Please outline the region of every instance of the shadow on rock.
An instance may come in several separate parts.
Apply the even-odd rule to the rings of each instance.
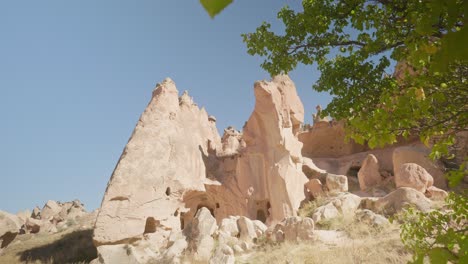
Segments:
[[[66,235],[50,244],[45,245],[34,248],[18,253],[22,262],[32,262],[39,261],[47,263],[55,264],[83,262],[88,262],[96,258],[97,258],[97,251],[92,240],[93,230],[80,230]]]

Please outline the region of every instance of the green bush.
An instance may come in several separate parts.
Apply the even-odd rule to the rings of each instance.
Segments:
[[[441,210],[436,210],[426,213],[418,211],[413,208],[407,209],[402,215],[401,238],[406,247],[413,253],[413,258],[411,263],[422,263],[428,258],[431,263],[446,263],[449,261],[452,263],[468,263],[468,244],[467,237],[468,233],[467,208],[467,196],[468,192],[465,191],[462,195],[450,193],[446,200],[447,206]]]

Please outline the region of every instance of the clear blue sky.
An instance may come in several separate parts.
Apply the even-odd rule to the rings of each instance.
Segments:
[[[87,0],[73,1],[53,0],[41,1],[0,1],[0,137],[1,141],[0,164],[0,210],[14,212],[43,205],[49,199],[65,201],[79,198],[89,210],[99,207],[108,181],[124,147],[140,115],[149,101],[155,84],[170,76],[176,83],[179,91],[188,90],[198,104],[205,107],[209,113],[217,117],[219,131],[231,124],[240,129],[248,118],[254,106],[253,81],[269,78],[268,74],[259,67],[262,59],[248,55],[240,34],[254,31],[263,21],[273,22],[276,29],[282,30],[275,18],[277,12],[283,5],[300,6],[300,0],[237,0],[212,21],[196,0]],[[319,74],[312,68],[302,67],[291,73],[306,109],[306,119],[309,123],[316,104],[326,105],[330,96],[312,91],[311,86]]]

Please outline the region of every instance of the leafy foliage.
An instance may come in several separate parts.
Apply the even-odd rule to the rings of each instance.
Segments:
[[[200,0],[200,2],[211,18],[213,18],[229,5],[231,4],[233,0]]]
[[[265,57],[262,67],[273,75],[290,72],[300,63],[307,65],[316,63],[321,73],[319,80],[312,86],[315,90],[328,92],[334,97],[322,115],[330,115],[339,120],[347,120],[349,135],[359,143],[368,143],[371,148],[396,142],[398,138],[419,135],[427,145],[434,145],[433,159],[448,154],[448,148],[453,142],[455,132],[468,130],[468,63],[467,49],[460,47],[468,43],[468,32],[464,25],[468,16],[468,1],[454,0],[445,1],[439,0],[414,1],[398,0],[394,1],[382,0],[303,0],[303,11],[297,12],[285,6],[278,14],[285,26],[285,35],[279,35],[272,31],[270,24],[264,22],[254,33],[244,34],[243,38],[247,45],[249,54]],[[389,69],[393,62],[398,62],[396,74],[392,75]]]
[[[468,263],[468,221],[467,217],[468,213],[468,200],[466,195],[458,195],[454,193],[450,193],[447,199],[447,208],[441,211],[437,210],[427,213],[420,212],[410,208],[403,215],[403,224],[401,230],[401,237],[403,242],[413,253],[413,263],[423,263],[425,257],[428,257],[431,263],[446,263],[449,261],[453,263]]]

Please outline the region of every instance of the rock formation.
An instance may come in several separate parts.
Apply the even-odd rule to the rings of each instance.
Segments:
[[[292,81],[286,76],[276,76],[269,82],[260,80],[254,84],[255,108],[241,132],[232,127],[225,128],[222,138],[217,132],[216,119],[195,104],[187,91],[180,96],[173,81],[168,79],[157,85],[150,102],[140,118],[109,181],[95,225],[94,242],[100,255],[93,263],[110,263],[124,261],[130,263],[163,262],[179,262],[185,253],[204,263],[233,263],[237,254],[250,251],[256,240],[265,235],[276,241],[311,240],[314,233],[314,223],[338,217],[353,218],[374,225],[387,224],[386,218],[375,213],[397,212],[409,202],[424,210],[430,209],[431,201],[421,192],[428,190],[426,195],[439,199],[444,195],[436,189],[415,190],[408,188],[395,189],[394,178],[396,164],[409,160],[401,151],[401,146],[413,148],[419,147],[418,142],[405,141],[388,148],[372,150],[365,146],[345,142],[343,123],[321,119],[318,112],[313,127],[303,131],[304,109]],[[302,203],[325,196],[329,202],[315,209],[310,219],[296,216]],[[365,198],[349,193],[360,189],[373,192],[357,194],[368,196],[378,193],[381,198]],[[54,204],[47,207],[55,214]],[[40,212],[48,217],[49,211]],[[356,215],[359,206],[363,209]]]

